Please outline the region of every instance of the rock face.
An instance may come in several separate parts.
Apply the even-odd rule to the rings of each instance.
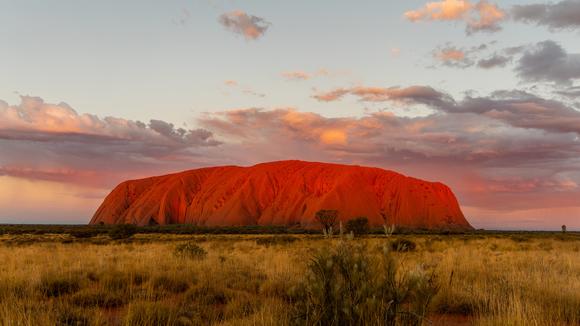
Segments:
[[[411,228],[440,229],[472,229],[462,213],[453,192],[444,184],[424,181],[378,168],[298,161],[281,161],[261,164],[250,167],[229,166],[205,168],[143,179],[126,181],[118,185],[105,199],[92,218],[91,224],[106,224],[129,223],[140,225],[160,225],[182,223],[210,226],[273,225],[314,227],[318,225],[314,218],[316,211],[323,209],[338,209],[340,220],[344,221],[361,216],[367,217],[371,225],[378,226],[385,224]]]

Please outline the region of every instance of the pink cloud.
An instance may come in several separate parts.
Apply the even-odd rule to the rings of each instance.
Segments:
[[[462,19],[473,9],[473,5],[467,0],[442,0],[444,1],[430,2],[423,7],[417,10],[407,11],[404,16],[409,20],[414,22],[424,20],[457,20]]]
[[[437,52],[435,55],[436,58],[442,61],[462,61],[465,59],[466,55],[464,51],[454,48],[446,48]]]
[[[138,175],[144,171],[163,171],[165,166],[183,166],[196,160],[192,157],[193,150],[206,147],[212,147],[220,145],[211,132],[203,129],[192,129],[176,128],[173,124],[160,120],[150,120],[148,124],[142,122],[113,117],[100,118],[90,114],[80,114],[64,103],[56,104],[45,103],[41,98],[23,96],[21,104],[13,106],[0,105],[0,175],[7,175],[21,178],[101,185],[109,185],[121,176],[131,176]]]
[[[285,79],[290,80],[307,80],[313,77],[312,76],[310,73],[309,73],[302,71],[289,71],[287,72],[283,72],[282,75]]]
[[[263,36],[270,26],[271,24],[264,19],[260,17],[249,15],[243,11],[238,10],[222,14],[219,18],[219,21],[224,27],[233,32],[244,36],[248,40],[255,40]]]
[[[300,70],[282,72],[281,74],[286,80],[295,81],[304,80],[308,80],[316,77],[327,76],[334,76],[344,74],[344,72],[332,72],[326,69],[322,68],[312,72],[308,72]]]
[[[349,93],[349,90],[341,88],[326,92],[320,92],[316,94],[313,95],[313,99],[314,98],[320,101],[327,102],[335,101],[340,99],[345,95]]]
[[[506,13],[496,5],[485,0],[480,0],[475,4],[468,0],[444,0],[429,2],[419,9],[405,12],[404,16],[411,22],[428,21],[462,21],[466,23],[466,32],[471,33],[481,31],[496,31],[500,29],[499,25],[506,17]]]
[[[369,102],[376,102],[393,101],[405,103],[432,104],[439,102],[452,101],[449,96],[430,87],[426,86],[412,86],[403,88],[399,87],[378,87],[359,86],[348,89],[344,88],[339,88],[329,91],[315,93],[312,97],[320,101],[329,102],[340,100],[347,94],[357,97],[359,100]]]

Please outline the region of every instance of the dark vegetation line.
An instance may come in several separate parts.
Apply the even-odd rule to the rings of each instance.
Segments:
[[[275,226],[244,226],[214,227],[198,226],[183,224],[175,224],[175,225],[135,227],[135,234],[181,234],[185,235],[190,234],[221,234],[225,235],[230,234],[243,234],[256,235],[263,234],[267,235],[286,234],[300,234],[321,235],[320,229],[307,229],[295,227]],[[69,234],[76,235],[80,237],[85,233],[87,237],[108,234],[117,226],[113,225],[62,225],[30,224],[0,224],[0,235],[37,234],[37,235],[48,234]],[[397,228],[393,234],[416,235],[500,235],[548,235],[561,234],[561,232],[555,231],[509,231],[487,230],[460,231],[458,230],[434,230]],[[384,228],[368,228],[368,235],[384,235]],[[576,235],[580,236],[580,232],[568,231],[567,235]]]

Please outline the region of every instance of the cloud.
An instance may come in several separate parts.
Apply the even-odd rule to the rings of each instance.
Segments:
[[[178,17],[176,17],[173,21],[174,24],[180,26],[184,26],[188,24],[191,19],[191,14],[188,9],[183,8],[182,9]]]
[[[574,133],[580,136],[580,111],[574,109],[558,101],[544,99],[528,93],[522,92],[503,92],[494,92],[491,96],[486,97],[472,98],[468,97],[456,106],[452,107],[442,107],[439,109],[449,112],[468,112],[480,115],[506,123],[513,127],[520,128],[541,130],[546,132],[565,133]]]
[[[564,89],[558,90],[555,92],[560,95],[568,98],[575,99],[580,98],[580,86],[572,86]]]
[[[196,151],[220,145],[211,132],[204,129],[194,129],[176,128],[173,124],[160,120],[152,120],[147,124],[141,122],[112,117],[101,118],[90,114],[80,114],[65,103],[55,104],[45,103],[41,98],[23,96],[19,105],[12,106],[0,104],[0,174],[65,182],[72,181],[103,185],[107,185],[119,175],[132,176],[144,171],[162,171],[169,167],[183,167],[194,161]]]
[[[420,9],[412,11],[407,11],[404,16],[409,20],[413,22],[424,20],[438,20],[445,21],[462,20],[474,6],[469,1],[465,0],[444,0],[442,1],[430,2]]]
[[[453,102],[452,98],[446,94],[436,90],[428,86],[412,86],[403,88],[399,87],[392,87],[388,88],[382,87],[371,87],[360,86],[347,89],[340,88],[326,92],[321,92],[313,95],[313,98],[325,102],[330,102],[339,100],[347,94],[357,97],[360,101],[369,102],[385,102],[387,101],[405,103],[424,104],[435,106],[445,106],[445,102]]]
[[[248,40],[255,40],[263,36],[270,26],[271,24],[264,19],[256,16],[250,15],[240,10],[222,14],[218,20],[224,27],[233,32],[244,36]]]
[[[447,43],[447,44],[436,47],[432,52],[433,57],[437,62],[439,64],[446,67],[457,68],[463,69],[471,67],[475,65],[478,55],[483,51],[488,51],[489,45],[484,43],[476,46],[466,47],[460,47]]]
[[[214,146],[219,144],[206,131],[198,129],[188,130],[181,128],[175,128],[174,125],[160,120],[151,120],[148,126],[141,122],[112,117],[107,117],[103,119],[91,114],[79,114],[66,103],[54,104],[48,104],[38,97],[22,96],[20,105],[14,106],[0,106],[0,138],[9,139],[45,140],[69,138],[79,140],[135,141],[169,147],[198,146]]]
[[[427,86],[410,86],[405,88],[357,87],[348,90],[344,89],[338,89],[325,94],[334,94],[338,93],[349,94],[358,97],[360,101],[375,102],[396,102],[410,104],[421,104],[426,105],[437,112],[452,114],[466,113],[475,114],[510,125],[511,127],[536,129],[545,131],[563,133],[575,133],[580,135],[580,111],[555,100],[547,100],[529,93],[518,91],[497,91],[486,97],[466,97],[461,101],[457,101],[450,95]],[[340,97],[327,96],[322,93],[323,98],[339,101]]]
[[[511,14],[514,20],[527,23],[546,26],[553,30],[568,29],[575,29],[580,28],[580,1],[576,0],[566,0],[555,3],[520,5],[516,5],[512,7]]]
[[[444,0],[429,2],[419,9],[405,12],[404,16],[411,22],[428,21],[462,21],[466,23],[466,33],[471,34],[477,32],[484,31],[493,32],[501,29],[499,25],[502,21],[506,19],[506,13],[496,5],[485,0],[481,0],[474,4],[468,0]]]
[[[325,76],[337,75],[341,73],[335,72],[331,72],[326,69],[318,69],[317,71],[309,72],[304,71],[300,70],[292,71],[286,71],[281,73],[282,77],[289,81],[302,81],[311,79],[316,77]]]
[[[290,80],[307,80],[312,78],[313,77],[312,74],[302,71],[290,71],[286,72],[283,72],[282,75],[285,79]]]
[[[345,95],[349,93],[349,89],[339,88],[334,90],[326,92],[317,92],[319,93],[313,95],[313,99],[314,98],[320,101],[327,102],[335,101],[340,99]]]
[[[398,47],[394,47],[390,48],[390,55],[393,57],[399,57],[401,53],[401,49]]]
[[[251,87],[243,85],[242,85],[238,82],[234,80],[224,80],[224,85],[232,89],[238,90],[239,91],[244,94],[262,98],[266,97],[266,94],[260,92],[255,90]]]
[[[258,92],[252,89],[247,88],[247,89],[242,90],[243,93],[249,95],[251,95],[257,97],[262,98],[266,97],[266,94]]]
[[[433,54],[434,58],[442,63],[443,65],[451,67],[456,67],[465,68],[473,65],[473,61],[469,58],[464,50],[459,49],[455,47],[447,47],[442,49],[437,49]]]
[[[511,62],[512,58],[511,57],[502,55],[495,54],[490,57],[485,59],[480,59],[477,63],[477,67],[484,69],[490,69],[500,67],[505,67],[507,64]]]
[[[471,33],[479,31],[490,31],[492,32],[500,30],[499,23],[503,21],[506,17],[506,13],[496,5],[484,0],[480,0],[475,6],[475,11],[478,18],[472,19],[468,19],[468,24],[467,29],[468,33]]]
[[[558,84],[569,84],[576,79],[580,79],[580,54],[569,54],[557,43],[550,40],[538,43],[527,49],[520,58],[515,69],[518,76],[523,80],[529,82],[537,82],[541,81],[552,82]]]

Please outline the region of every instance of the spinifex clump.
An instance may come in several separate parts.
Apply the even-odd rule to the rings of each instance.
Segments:
[[[431,300],[440,288],[433,271],[426,271],[420,266],[411,271],[403,269],[391,253],[388,247],[384,248],[380,262],[370,258],[365,247],[342,242],[335,248],[323,248],[311,259],[305,284],[304,300],[298,305],[296,314],[299,324],[316,325],[363,325],[369,323],[387,325],[421,325],[425,319]]]

